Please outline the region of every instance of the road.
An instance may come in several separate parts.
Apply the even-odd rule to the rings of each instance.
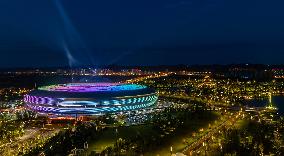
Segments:
[[[184,154],[188,155],[192,155],[193,152],[196,151],[203,146],[206,141],[211,139],[213,135],[219,133],[220,130],[224,127],[229,127],[233,125],[235,125],[234,124],[240,116],[238,112],[229,117],[229,119],[221,123],[217,126],[213,128],[209,131],[199,138],[194,142],[187,146],[183,151]]]
[[[38,128],[31,128],[25,130],[25,134],[22,136],[9,143],[4,144],[0,146],[0,155],[4,155],[9,156],[19,155],[20,152],[24,152],[29,150],[35,146],[37,146],[37,144],[43,142],[48,138],[52,136],[60,131],[60,129],[54,129],[50,130]]]
[[[30,138],[35,136],[37,132],[38,134],[39,130],[38,128],[33,128],[35,129],[27,129],[25,130],[25,134],[17,139],[19,139],[19,141],[24,141],[29,139]]]

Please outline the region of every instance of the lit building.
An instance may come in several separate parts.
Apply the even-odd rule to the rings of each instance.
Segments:
[[[25,95],[24,100],[28,108],[37,112],[41,114],[60,117],[61,116],[86,116],[99,115],[107,113],[115,113],[131,111],[142,109],[154,106],[158,98],[156,92],[152,89],[145,86],[133,84],[104,83],[103,83],[72,83],[68,84],[56,85],[41,87],[37,90],[31,91],[29,94]]]

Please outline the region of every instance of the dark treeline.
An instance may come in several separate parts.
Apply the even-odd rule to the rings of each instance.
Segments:
[[[96,128],[95,124],[88,123],[84,123],[84,124],[79,122],[76,127],[77,128],[70,128],[63,131],[61,131],[56,135],[50,138],[42,147],[38,146],[32,149],[29,153],[23,155],[26,156],[32,156],[36,155],[43,154],[47,156],[53,156],[57,155],[61,156],[68,155],[72,150],[73,149],[84,149],[84,144],[88,141],[92,139],[94,139],[100,134],[99,132],[100,130]]]
[[[278,121],[278,123],[273,124],[269,124],[265,122],[249,121],[248,125],[243,129],[229,129],[223,132],[225,140],[224,141],[223,145],[224,145],[223,149],[221,152],[222,155],[230,154],[241,155],[247,155],[251,156],[256,155],[279,155],[279,156],[284,154],[284,147],[280,145],[284,141],[284,137],[282,139],[280,134],[283,134],[284,130],[282,125],[283,123],[283,119],[282,121]],[[277,127],[277,124],[281,124],[279,125]]]

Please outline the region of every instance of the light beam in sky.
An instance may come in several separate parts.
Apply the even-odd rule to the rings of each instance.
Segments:
[[[85,44],[82,39],[81,36],[76,29],[72,23],[70,19],[65,10],[65,9],[60,0],[55,0],[55,5],[59,13],[64,25],[66,33],[64,45],[64,49],[66,56],[69,60],[69,65],[78,61],[75,60],[74,55],[71,51],[75,51],[77,55],[79,53],[84,55],[86,59],[88,59],[94,66],[94,61],[90,52]]]
[[[78,62],[72,55],[69,49],[65,43],[64,45],[64,51],[66,56],[68,60],[69,67],[73,67],[77,62],[78,64]]]

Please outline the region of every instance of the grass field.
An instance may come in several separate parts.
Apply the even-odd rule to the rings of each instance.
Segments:
[[[104,131],[99,137],[99,138],[90,143],[89,150],[89,152],[94,151],[94,150],[100,152],[109,146],[112,146],[118,138],[129,139],[136,136],[138,133],[142,135],[143,136],[147,136],[145,135],[151,136],[158,135],[155,130],[154,131],[151,125],[139,125],[137,126],[122,127],[114,128],[109,128]]]
[[[158,156],[156,155],[163,156],[169,156],[171,155],[170,150],[172,146],[173,152],[173,153],[182,152],[182,150],[188,145],[183,141],[190,141],[194,132],[198,132],[200,128],[204,128],[208,127],[209,123],[213,123],[218,118],[220,114],[216,113],[211,113],[213,114],[210,114],[209,118],[198,120],[199,119],[188,121],[190,122],[186,123],[184,128],[180,129],[178,129],[172,134],[166,138],[165,139],[164,144],[160,146],[158,146],[156,150],[145,153],[145,156]]]
[[[174,153],[182,151],[186,146],[183,140],[189,140],[192,136],[193,132],[197,132],[201,128],[207,127],[209,123],[213,122],[217,119],[220,114],[215,113],[211,112],[207,118],[190,120],[185,124],[184,128],[180,128],[168,135],[163,138],[163,143],[158,145],[154,143],[155,147],[154,150],[145,153],[146,156],[150,156],[155,155],[165,156],[170,155],[170,148],[172,145]],[[160,135],[157,130],[156,130],[150,125],[140,125],[136,126],[122,127],[116,128],[109,128],[104,131],[97,139],[89,143],[89,149],[88,153],[95,151],[100,152],[109,146],[112,146],[118,138],[130,139],[138,134],[144,138],[151,138],[151,136],[155,136]]]

